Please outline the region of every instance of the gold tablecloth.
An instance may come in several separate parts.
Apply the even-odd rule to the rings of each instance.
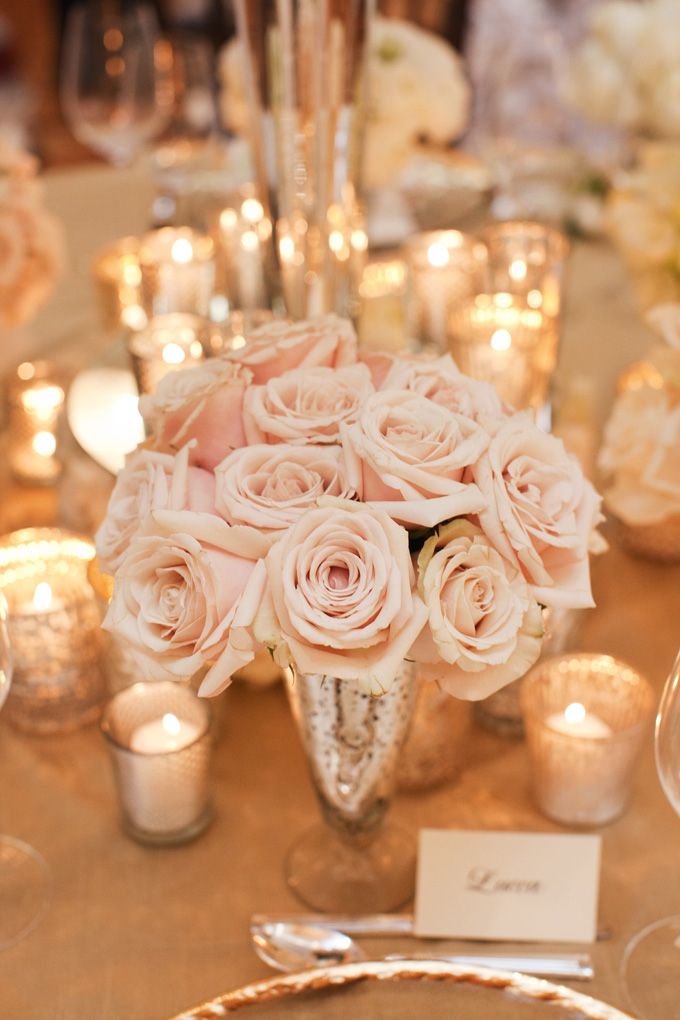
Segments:
[[[249,948],[248,923],[252,912],[300,909],[283,882],[283,857],[292,839],[318,816],[304,760],[281,689],[258,690],[235,684],[225,695],[222,727],[214,764],[215,824],[194,844],[174,849],[145,849],[122,834],[106,749],[95,727],[57,738],[30,738],[14,733],[0,717],[0,830],[30,841],[48,860],[54,879],[53,901],[46,918],[26,939],[0,954],[0,1016],[20,1020],[163,1020],[198,1002],[268,973]],[[680,822],[664,798],[654,771],[651,732],[646,742],[632,805],[622,820],[604,829],[600,923],[612,929],[612,939],[592,946],[597,978],[585,990],[623,1007],[617,968],[627,939],[647,922],[680,910]],[[593,565],[597,609],[587,616],[581,643],[585,649],[613,653],[640,668],[660,691],[680,641],[680,568],[662,567],[636,560],[615,547]],[[474,730],[465,770],[458,784],[423,795],[398,796],[393,809],[395,820],[414,830],[421,826],[558,831],[533,808],[528,795],[528,765],[525,746]],[[642,352],[647,334],[634,317],[621,270],[605,245],[580,246],[573,259],[562,372],[595,373],[604,414],[618,368]],[[57,180],[49,191],[54,206],[75,224],[77,275],[54,305],[65,314],[77,308],[86,316],[93,310],[86,291],[85,257],[102,241],[135,227],[144,210],[138,196],[125,204],[112,176],[101,170]],[[377,953],[425,948],[411,940],[366,940],[366,948]],[[270,1010],[270,1016],[295,1017],[293,1001]],[[0,519],[17,518],[5,502]],[[344,1016],[341,1001],[327,1015]],[[105,222],[96,228],[95,209],[101,210]],[[457,943],[447,941],[436,948],[454,949]],[[403,1020],[397,1008],[389,1015]]]

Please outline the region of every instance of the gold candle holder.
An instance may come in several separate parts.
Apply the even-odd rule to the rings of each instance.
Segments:
[[[48,362],[24,362],[17,367],[14,378],[9,388],[9,421],[8,454],[11,470],[19,480],[31,483],[48,484],[55,482],[63,468],[58,453],[58,425],[65,398],[64,389],[55,374],[53,367]]]
[[[90,540],[75,533],[49,528],[29,528],[0,537],[0,588],[9,606],[9,631],[14,667],[13,680],[7,704],[7,715],[16,727],[28,732],[48,733],[73,729],[97,717],[106,693],[100,659],[103,645],[99,613],[94,592],[87,580],[87,568],[96,551]]]
[[[189,314],[173,313],[153,318],[145,329],[128,336],[128,348],[140,394],[152,393],[161,379],[170,372],[194,366],[200,363],[211,348],[211,336],[215,329],[210,322]]]
[[[534,667],[524,680],[521,695],[531,766],[533,793],[538,807],[547,817],[566,825],[600,826],[613,821],[625,811],[630,797],[632,775],[642,742],[650,724],[655,702],[653,691],[644,677],[632,667],[609,656],[583,653],[549,659]]]
[[[141,273],[139,262],[140,241],[138,237],[128,236],[101,250],[95,258],[93,265],[93,273],[102,321],[106,330],[115,331],[121,328],[134,329],[142,328],[146,324],[147,315],[142,306]]]
[[[209,795],[209,770],[211,746],[210,707],[188,686],[174,681],[138,682],[117,693],[108,704],[102,719],[102,730],[109,744],[125,829],[136,841],[154,845],[168,845],[186,842],[201,833],[213,818]]]
[[[540,309],[546,317],[557,319],[561,310],[561,297],[565,266],[569,251],[569,242],[566,236],[555,228],[531,221],[517,220],[496,223],[486,228],[481,236],[487,250],[487,288],[493,291],[510,293],[526,299],[530,307]]]
[[[358,326],[359,340],[361,347],[366,350],[378,350],[394,352],[403,351],[407,346],[408,337],[406,315],[406,265],[400,258],[369,263],[365,268],[359,288],[360,306]]]
[[[405,245],[404,252],[408,275],[408,291],[407,300],[409,335],[422,345],[443,352],[446,348],[449,316],[458,303],[483,287],[487,248],[475,238],[456,230],[440,230],[418,234]]]
[[[518,410],[529,408],[537,410],[545,404],[557,359],[558,343],[557,323],[532,302],[530,293],[526,298],[504,291],[493,293],[481,293],[460,302],[451,315],[449,323],[449,346],[454,359],[462,371],[474,378],[494,385],[502,399]]]
[[[220,211],[214,231],[216,242],[216,293],[225,297],[229,309],[249,310],[265,308],[268,304],[266,261],[272,232],[272,224],[252,186],[244,186],[230,198],[228,205]]]
[[[177,312],[193,314],[209,318],[215,283],[215,248],[213,240],[208,235],[199,233],[188,227],[164,227],[146,234],[140,241],[139,258],[141,278],[141,295],[142,305],[148,318]]]

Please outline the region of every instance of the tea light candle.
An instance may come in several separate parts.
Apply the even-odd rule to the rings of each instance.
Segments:
[[[209,729],[210,711],[206,702],[201,700],[190,687],[178,682],[162,681],[137,683],[117,693],[108,704],[102,719],[102,730],[108,741],[126,830],[140,842],[156,844],[180,843],[192,838],[205,828],[212,816],[209,800],[208,776],[211,741]]]
[[[215,251],[212,239],[187,227],[164,227],[146,234],[141,240],[139,255],[142,305],[148,317],[176,312],[182,312],[208,317],[215,283]]]
[[[9,389],[9,403],[10,407],[8,448],[9,460],[12,471],[19,480],[41,484],[49,484],[56,480],[61,472],[62,465],[58,455],[57,427],[65,398],[64,389],[56,379],[53,368],[46,362],[24,362],[17,367],[15,378]]]
[[[614,820],[625,810],[630,796],[632,775],[647,724],[651,722],[655,697],[648,682],[633,668],[609,656],[583,653],[548,659],[534,667],[524,680],[520,694],[530,757],[533,793],[540,810],[550,818],[567,825],[603,825]]]
[[[129,335],[128,348],[139,390],[143,394],[153,392],[161,379],[170,372],[197,365],[203,360],[212,325],[193,315],[174,313],[153,318],[146,329]]]
[[[473,237],[454,230],[440,230],[416,235],[404,248],[408,275],[408,314],[410,335],[422,343],[443,351],[446,345],[449,314],[456,304],[482,286],[486,259],[486,247]]]
[[[95,554],[94,543],[80,535],[57,529],[25,529],[0,538],[0,587],[9,607],[9,630],[14,661],[14,675],[7,706],[7,717],[18,727],[29,732],[44,733],[74,728],[98,716],[104,695],[104,679],[101,662],[103,645],[99,611],[94,592],[87,579],[87,568]]]

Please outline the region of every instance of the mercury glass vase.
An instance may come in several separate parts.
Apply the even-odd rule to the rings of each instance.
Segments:
[[[361,692],[355,683],[326,676],[288,673],[286,686],[291,707],[308,760],[311,775],[325,824],[310,829],[291,847],[286,864],[286,876],[291,889],[309,906],[317,910],[345,913],[368,913],[392,910],[407,901],[413,893],[415,865],[415,840],[399,827],[384,824],[396,782],[401,749],[407,737],[415,702],[416,666],[405,662],[389,691],[377,698]]]
[[[350,316],[355,310],[355,296],[368,244],[358,192],[365,95],[366,41],[375,0],[236,0],[235,8],[244,62],[244,83],[249,102],[250,136],[260,202],[273,229],[267,268],[273,304],[281,297],[288,315],[296,319],[333,312]]]

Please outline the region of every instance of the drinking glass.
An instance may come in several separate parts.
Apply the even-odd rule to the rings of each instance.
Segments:
[[[622,959],[621,974],[624,989],[639,1020],[668,1020],[676,1016],[680,997],[680,914],[654,922],[635,935],[627,946]],[[680,656],[679,652],[663,692],[656,720],[655,743],[657,770],[663,790],[675,811],[680,815]]]
[[[127,4],[119,0],[86,0],[71,11],[66,24],[61,72],[61,103],[66,120],[76,138],[115,165],[130,164],[145,145],[163,130],[171,117],[173,105],[172,50],[168,43],[160,38],[158,23],[153,9],[145,4]]]
[[[51,884],[49,869],[42,856],[31,846],[11,836],[0,835],[0,949],[8,948],[29,933],[41,920],[49,905]],[[12,669],[11,653],[7,625],[7,606],[4,596],[0,593],[0,709],[6,699],[11,681]]]

